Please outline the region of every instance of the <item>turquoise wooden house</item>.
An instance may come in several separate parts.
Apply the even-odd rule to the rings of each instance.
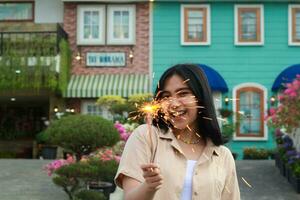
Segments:
[[[232,141],[228,144],[232,151],[238,153],[241,158],[244,147],[274,148],[274,141],[271,129],[267,127],[264,117],[269,109],[277,104],[277,92],[282,87],[282,83],[289,82],[300,72],[300,1],[283,1],[279,0],[275,2],[270,0],[261,1],[257,0],[249,1],[210,0],[204,1],[173,1],[158,1],[151,2],[152,16],[151,22],[153,31],[152,40],[152,70],[154,77],[152,85],[154,89],[157,81],[165,69],[177,63],[195,63],[204,68],[210,82],[214,95],[216,109],[227,108],[238,114],[233,115],[233,121],[238,120],[238,116],[243,116],[240,125],[236,128]]]

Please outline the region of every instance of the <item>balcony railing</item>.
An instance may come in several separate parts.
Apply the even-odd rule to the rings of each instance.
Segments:
[[[56,30],[54,31],[24,32],[0,32],[0,56],[14,54],[32,56],[38,55],[41,56],[53,56],[57,55],[60,51],[59,44],[62,39],[67,39],[67,34],[58,23]]]

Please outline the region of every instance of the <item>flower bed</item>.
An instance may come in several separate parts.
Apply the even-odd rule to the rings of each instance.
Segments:
[[[299,193],[300,193],[300,152],[296,151],[295,147],[293,146],[293,142],[291,138],[287,135],[282,132],[278,129],[277,129],[275,134],[276,138],[277,148],[277,153],[275,157],[275,163],[276,165],[279,169],[281,174],[287,178],[289,182],[293,185],[294,189]]]

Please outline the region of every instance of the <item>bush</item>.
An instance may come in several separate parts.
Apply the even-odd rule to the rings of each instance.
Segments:
[[[51,123],[49,127],[45,130],[45,134],[47,134],[48,139],[51,143],[56,144],[62,147],[75,153],[76,159],[80,160],[83,155],[87,155],[98,148],[106,146],[112,146],[119,141],[119,135],[112,122],[105,119],[97,116],[79,115],[71,115],[62,118]]]
[[[38,133],[35,138],[36,138],[37,143],[41,144],[45,144],[48,140],[49,141],[48,135],[44,133],[46,132],[43,131],[39,133]]]
[[[10,158],[16,158],[17,156],[16,152],[0,152],[0,158],[7,158],[5,159]]]
[[[262,148],[258,149],[254,147],[250,147],[252,148],[244,148],[243,152],[244,156],[243,159],[268,159],[269,157],[269,151],[265,149]]]
[[[93,178],[96,179],[98,179],[98,181],[104,181],[113,183],[114,181],[114,177],[117,171],[118,167],[118,162],[114,160],[111,160],[105,161],[95,158],[90,158],[88,162],[89,165],[94,167],[96,173]]]

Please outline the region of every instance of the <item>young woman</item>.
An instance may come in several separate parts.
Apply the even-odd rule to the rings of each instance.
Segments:
[[[125,200],[196,200],[200,199],[209,200],[239,200],[240,196],[234,160],[229,149],[221,145],[222,143],[221,135],[214,109],[213,100],[206,76],[199,66],[188,64],[180,64],[172,67],[165,71],[159,81],[155,96],[163,102],[164,107],[163,115],[158,119],[153,120],[152,131],[149,132],[147,125],[143,125],[137,128],[130,137],[126,144],[115,180],[117,185],[124,189],[124,196]]]

